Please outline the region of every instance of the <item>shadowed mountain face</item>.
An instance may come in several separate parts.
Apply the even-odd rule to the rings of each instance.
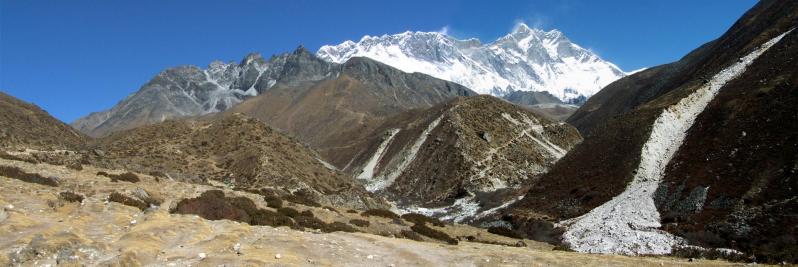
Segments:
[[[798,78],[795,66],[798,58],[797,33],[789,31],[798,25],[798,4],[794,1],[761,1],[720,38],[697,49],[677,62],[649,69],[614,82],[593,97],[569,119],[587,138],[560,161],[531,188],[524,199],[515,206],[510,214],[517,228],[533,233],[532,222],[538,219],[560,221],[565,230],[564,242],[577,249],[592,236],[613,240],[613,234],[584,228],[611,229],[620,235],[628,228],[638,236],[669,237],[677,244],[691,244],[713,247],[728,247],[757,255],[757,260],[778,261],[782,260],[795,261],[798,204],[794,196],[798,194],[797,173],[798,138],[796,134],[798,99],[795,94]],[[653,214],[638,218],[630,216],[616,228],[614,216],[602,213],[609,200],[617,214],[624,214],[626,197],[635,201],[635,214]],[[643,247],[650,243],[644,238],[625,242]],[[597,241],[593,247],[623,250]],[[604,222],[590,221],[600,217]]]
[[[314,148],[330,163],[343,170],[351,170],[351,160],[367,148],[369,135],[388,118],[412,109],[427,108],[459,96],[476,95],[472,91],[460,85],[416,73],[409,74],[373,60],[365,58],[352,58],[339,68],[334,78],[315,83],[306,83],[294,86],[278,85],[259,96],[248,100],[231,109],[230,112],[241,112],[261,120],[296,137]]]
[[[231,114],[206,120],[172,120],[117,133],[95,141],[92,148],[104,151],[102,156],[93,156],[89,159],[94,165],[133,170],[142,173],[162,172],[175,179],[200,183],[211,181],[228,184],[239,190],[256,191],[266,188],[282,190],[303,196],[328,205],[356,208],[383,207],[384,203],[374,199],[364,190],[362,185],[350,177],[328,168],[311,149],[302,145],[295,139],[284,135],[253,119],[240,114]]]
[[[226,110],[248,98],[262,93],[278,84],[291,85],[322,80],[334,76],[337,65],[320,60],[300,46],[296,51],[273,57],[266,62],[259,54],[250,54],[239,63],[223,63],[218,61],[211,63],[205,70],[192,66],[182,66],[166,69],[140,88],[137,92],[129,96],[107,111],[95,112],[70,124],[77,129],[91,136],[98,137],[104,136],[116,131],[124,130],[159,122],[169,119],[203,115]]]
[[[47,112],[32,104],[27,103],[4,93],[0,91],[0,147],[7,148],[61,149],[74,149],[80,147],[86,140],[85,136],[62,122],[50,116]]]

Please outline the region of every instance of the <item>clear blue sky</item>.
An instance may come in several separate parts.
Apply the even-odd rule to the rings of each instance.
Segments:
[[[165,67],[188,64],[205,66],[214,59],[239,61],[249,52],[260,52],[265,56],[289,51],[302,44],[314,51],[323,44],[336,44],[349,39],[358,40],[364,35],[377,35],[407,31],[437,31],[447,26],[449,34],[459,38],[476,37],[487,43],[507,33],[518,22],[545,29],[559,29],[576,43],[588,48],[627,71],[674,61],[698,46],[717,37],[730,27],[734,21],[755,4],[756,0],[679,0],[657,1],[622,0],[598,1],[594,0],[462,1],[253,1],[192,1],[184,0],[100,1],[76,0],[72,1],[0,0],[0,90],[40,106],[61,120],[69,122],[90,112],[109,108],[134,91]]]

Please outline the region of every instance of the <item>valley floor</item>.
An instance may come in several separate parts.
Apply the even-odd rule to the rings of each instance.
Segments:
[[[689,263],[687,259],[660,257],[635,257],[588,254],[552,250],[550,245],[524,239],[528,247],[514,247],[461,241],[459,245],[425,242],[360,233],[325,233],[292,230],[286,227],[252,226],[227,220],[211,221],[196,216],[169,214],[169,207],[181,199],[194,196],[213,187],[172,181],[154,182],[152,177],[144,177],[140,183],[111,182],[106,178],[94,175],[100,170],[87,165],[80,171],[43,163],[37,164],[0,159],[0,166],[17,166],[26,172],[59,177],[59,185],[55,187],[25,182],[0,175],[0,266],[110,265],[115,266],[220,266],[225,265],[246,266],[666,266],[682,265],[729,266],[728,262],[699,260]],[[164,204],[142,213],[139,209],[106,200],[109,192],[129,190],[141,187],[154,196],[164,196]],[[59,200],[58,193],[70,191],[88,196],[81,202],[70,202]],[[455,230],[467,227],[452,226]]]

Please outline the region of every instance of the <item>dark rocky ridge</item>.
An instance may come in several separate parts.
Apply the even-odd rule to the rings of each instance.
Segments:
[[[668,166],[656,199],[666,230],[683,237],[693,244],[738,249],[772,262],[779,260],[795,261],[796,220],[795,179],[796,132],[792,126],[798,124],[796,116],[795,35],[794,31],[755,61],[746,72],[726,85],[693,124],[684,143]],[[518,228],[536,220],[558,221],[582,215],[622,192],[630,181],[640,160],[640,149],[649,136],[652,123],[662,110],[700,87],[705,80],[736,61],[766,41],[798,26],[798,4],[794,1],[760,1],[720,38],[700,47],[677,62],[652,68],[612,83],[588,101],[569,120],[586,135],[585,141],[578,145],[535,185],[529,191],[523,201],[513,207],[510,217]],[[527,228],[527,233],[532,234],[534,229]]]

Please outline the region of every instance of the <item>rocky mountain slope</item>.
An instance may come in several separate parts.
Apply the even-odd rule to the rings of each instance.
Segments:
[[[84,135],[51,116],[45,111],[33,104],[27,103],[7,94],[0,92],[0,148],[4,148],[8,149],[19,148],[56,149],[65,149],[69,148],[74,149],[80,146],[87,139]]]
[[[593,53],[573,43],[558,30],[545,31],[532,29],[521,23],[509,34],[491,43],[482,45],[478,39],[459,40],[441,33],[433,32],[410,32],[376,37],[365,36],[359,42],[347,41],[338,45],[321,47],[317,53],[318,56],[331,62],[342,63],[353,57],[368,57],[390,65],[406,72],[420,72],[445,80],[456,82],[483,94],[504,95],[515,90],[528,91],[545,91],[568,103],[581,103],[606,85],[626,74],[613,64],[603,60]]]
[[[388,118],[412,109],[427,108],[459,96],[475,95],[474,92],[460,85],[417,73],[406,73],[389,66],[367,58],[353,58],[336,68],[334,78],[315,83],[307,83],[299,85],[278,85],[257,97],[248,100],[232,108],[229,112],[245,113],[287,133],[308,144],[320,153],[325,160],[340,169],[347,170],[353,158],[367,147],[369,135]],[[307,57],[316,58],[310,54],[306,54]]]
[[[517,190],[524,184],[531,184],[581,139],[577,131],[568,125],[551,121],[536,114],[491,96],[475,96],[459,98],[424,110],[413,110],[388,120],[374,131],[367,150],[353,160],[349,171],[367,184],[366,188],[397,202],[401,210],[417,212],[444,219],[459,222],[468,222],[485,213],[493,212],[499,206],[505,206],[517,199]]]
[[[309,56],[307,50],[300,46],[296,51],[272,57],[267,61],[262,58],[260,54],[250,54],[239,63],[225,63],[218,61],[212,62],[205,70],[195,66],[180,66],[164,70],[134,93],[123,100],[109,110],[93,113],[70,124],[82,132],[95,137],[105,136],[113,132],[155,123],[169,119],[203,115],[226,110],[248,98],[262,93],[277,84],[295,85],[305,82],[319,81],[334,76],[333,69],[337,66]]]
[[[328,205],[363,209],[369,207],[385,207],[384,202],[374,198],[354,179],[326,167],[313,150],[302,145],[296,140],[274,130],[259,121],[240,114],[232,114],[205,120],[172,120],[117,133],[93,142],[90,148],[102,151],[101,155],[91,155],[87,160],[95,165],[136,171],[142,173],[159,173],[170,178],[198,183],[207,182],[225,184],[237,189],[259,192],[263,189],[282,191],[301,196]]]
[[[555,222],[566,245],[578,251],[606,253],[641,254],[671,253],[693,245],[734,249],[750,255],[758,261],[795,262],[797,218],[796,185],[796,157],[798,153],[794,125],[798,125],[795,62],[798,36],[793,30],[798,24],[798,3],[791,1],[761,1],[718,39],[700,47],[677,62],[649,69],[610,84],[581,107],[569,120],[587,137],[538,181],[507,216],[517,228],[532,235],[538,234],[541,221]]]

